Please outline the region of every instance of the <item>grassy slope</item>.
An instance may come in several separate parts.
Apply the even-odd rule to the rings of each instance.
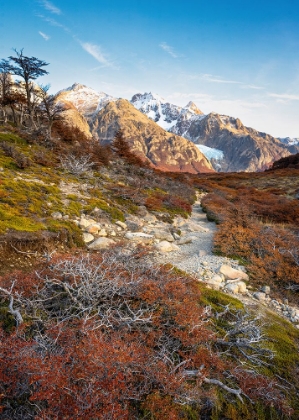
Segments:
[[[179,175],[160,177],[152,171],[131,168],[124,164],[116,164],[111,168],[77,177],[63,171],[57,164],[57,156],[41,146],[30,144],[15,133],[1,131],[0,142],[11,144],[17,151],[30,159],[30,165],[23,169],[19,168],[14,158],[7,156],[0,147],[0,155],[1,180],[0,187],[0,233],[4,242],[11,234],[37,235],[32,237],[33,242],[41,232],[56,232],[67,231],[71,240],[68,245],[81,246],[82,242],[79,229],[73,223],[66,220],[54,220],[51,215],[55,211],[71,216],[79,216],[81,212],[90,213],[96,207],[102,210],[103,214],[111,220],[123,220],[124,214],[137,212],[139,205],[145,204],[150,209],[171,218],[175,214],[187,215],[187,204],[191,205],[195,194],[185,179],[182,184]],[[294,419],[299,417],[299,410],[296,394],[299,389],[298,373],[299,365],[298,345],[299,341],[299,331],[287,322],[269,312],[266,316],[265,334],[267,335],[269,345],[276,353],[274,364],[264,370],[270,376],[282,378],[282,383],[289,388],[289,398],[294,409]],[[243,406],[232,398],[227,398],[219,390],[217,400],[208,417],[215,420],[222,419],[279,419],[273,410],[249,403]],[[225,188],[230,183],[234,188],[241,183],[251,186],[253,179],[257,189],[283,188],[290,197],[299,189],[299,180],[291,173],[275,176],[270,173],[265,175],[261,174],[225,176]],[[221,293],[202,288],[202,304],[211,306],[213,311],[221,309],[229,303],[234,311],[242,309],[242,305],[239,301]],[[1,322],[9,325],[12,320],[2,305],[0,317]],[[222,177],[217,174],[209,178],[211,190],[211,178],[217,186]],[[39,163],[41,155],[47,155],[49,164],[45,166]],[[74,186],[71,193],[61,187],[61,182]],[[221,336],[224,332],[215,319],[215,332]],[[187,419],[198,418],[189,406]],[[185,208],[180,201],[170,201],[176,195],[178,199],[184,198]],[[7,263],[5,270],[15,269]],[[202,188],[206,180],[200,180]],[[22,256],[18,255],[18,261],[21,262]],[[10,250],[10,261],[13,261],[12,255]],[[19,243],[23,240],[19,236]]]

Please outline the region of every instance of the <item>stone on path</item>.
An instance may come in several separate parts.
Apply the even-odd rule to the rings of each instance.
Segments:
[[[103,237],[97,239],[89,245],[88,244],[88,249],[92,250],[96,250],[105,249],[109,247],[114,244],[115,244],[115,241],[109,238]]]
[[[120,227],[125,230],[126,228],[127,230],[127,226],[126,223],[125,223],[121,221],[117,221],[114,223]]]
[[[266,294],[263,292],[255,292],[253,295],[254,298],[260,301],[265,301],[266,299]]]
[[[162,241],[155,245],[155,247],[156,249],[161,252],[170,252],[175,251],[179,249],[179,247],[167,241]]]
[[[84,243],[87,243],[85,244],[91,243],[95,239],[93,235],[89,233],[84,232],[83,235],[83,239]]]
[[[125,234],[125,238],[131,240],[143,241],[144,240],[146,241],[154,239],[154,236],[150,234],[147,234],[143,232],[128,232]]]
[[[226,279],[241,279],[246,281],[250,280],[249,279],[248,275],[244,272],[240,270],[237,270],[228,265],[224,264],[220,267],[219,272],[220,273],[224,275]]]

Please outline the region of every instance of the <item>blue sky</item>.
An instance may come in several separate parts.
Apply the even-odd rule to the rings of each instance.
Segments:
[[[56,0],[17,0],[8,3],[3,0],[0,10],[0,59],[14,54],[13,48],[19,49],[24,48],[25,55],[38,57],[50,63],[48,67],[49,75],[39,79],[40,83],[50,83],[52,93],[78,82],[114,96],[130,99],[137,92],[155,92],[176,105],[184,105],[192,99],[204,113],[213,111],[241,118],[244,124],[276,136],[299,137],[299,0],[287,0],[283,2],[259,0],[228,1],[208,0],[171,1],[159,0],[88,0],[84,1]]]

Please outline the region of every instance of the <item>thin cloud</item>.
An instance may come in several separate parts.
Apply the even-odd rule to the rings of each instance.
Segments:
[[[62,13],[61,10],[52,3],[46,0],[41,0],[40,2],[44,8],[54,14],[60,15]]]
[[[100,63],[104,66],[107,67],[111,67],[112,65],[112,63],[106,58],[101,50],[100,46],[86,42],[86,43],[80,41],[80,44],[84,50],[88,53]]]
[[[245,85],[245,84],[241,86],[244,89],[248,89],[259,90],[263,90],[266,88],[254,85]]]
[[[159,46],[161,48],[174,58],[178,58],[179,57],[178,55],[175,51],[173,47],[169,46],[166,42],[162,42]]]
[[[199,77],[209,82],[217,83],[230,84],[237,84],[242,85],[242,82],[238,81],[231,80],[227,80],[217,76],[214,76],[210,74],[204,74]]]
[[[286,94],[282,94],[268,93],[268,96],[275,98],[277,98],[279,100],[284,100],[288,101],[293,100],[299,100],[299,95]]]
[[[39,35],[42,36],[43,39],[47,41],[50,39],[50,36],[49,36],[44,33],[40,31],[37,33],[41,34]]]
[[[35,15],[44,21],[48,23],[52,26],[61,28],[67,33],[71,35],[72,35],[70,29],[64,25],[58,22],[54,19],[49,17],[47,17],[41,14],[39,14]]]

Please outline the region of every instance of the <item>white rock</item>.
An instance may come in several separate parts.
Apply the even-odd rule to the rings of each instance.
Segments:
[[[84,242],[88,244],[89,243],[90,243],[95,239],[93,235],[89,233],[84,232],[83,234],[83,238]]]
[[[62,213],[58,212],[53,212],[51,215],[51,217],[57,220],[58,219],[62,219],[63,215],[62,217]]]
[[[110,236],[114,236],[112,237],[116,236],[116,233],[113,229],[110,233]]]
[[[121,221],[117,221],[114,223],[120,227],[125,230],[126,228],[127,230],[127,226],[126,223],[125,223]]]
[[[84,229],[91,225],[95,223],[96,222],[90,219],[81,218],[79,222],[79,224],[80,228]]]
[[[184,237],[180,239],[177,242],[178,245],[182,245],[192,243],[192,239],[193,241],[192,237]]]
[[[107,231],[105,229],[101,229],[98,233],[98,236],[102,237],[106,237],[107,235]]]
[[[143,232],[128,232],[125,234],[125,238],[127,239],[134,240],[139,240],[146,239],[144,240],[154,239],[154,236],[149,234],[147,234]]]
[[[180,239],[180,235],[176,234],[178,233],[173,233],[173,236],[175,240],[179,240]]]
[[[211,281],[213,280],[210,280],[206,281],[207,286],[208,286],[213,289],[216,290],[220,290],[221,286],[221,283],[215,282]]]
[[[225,285],[225,290],[231,293],[237,294],[239,292],[239,288],[238,283],[230,283]]]
[[[199,254],[198,252],[199,257],[202,257],[207,255],[207,251],[203,250],[199,250]]]
[[[223,279],[220,275],[216,274],[211,278],[211,280],[212,282],[219,283],[219,284],[223,282]]]
[[[156,249],[161,252],[170,252],[180,249],[177,246],[167,241],[162,241],[155,245],[155,247]]]
[[[114,244],[115,244],[115,241],[109,238],[102,237],[97,239],[89,245],[88,246],[89,249],[92,250],[96,250],[105,249],[109,247]]]
[[[93,224],[89,225],[86,229],[87,232],[93,234],[99,234],[97,233],[101,230],[101,226],[98,224]]]
[[[265,301],[266,299],[266,294],[263,292],[255,292],[253,295],[254,298],[260,301]]]
[[[270,288],[271,287],[266,285],[262,287],[261,290],[263,292],[267,295],[269,295],[271,290]]]
[[[242,294],[245,293],[246,293],[247,289],[246,283],[242,281],[241,281],[237,283],[238,287],[238,293]]]
[[[246,281],[250,279],[249,278],[247,274],[240,270],[237,270],[228,265],[225,264],[221,266],[219,270],[219,273],[224,275],[226,279],[241,279]]]
[[[161,240],[165,240],[169,242],[173,242],[174,240],[174,238],[171,233],[165,230],[156,229],[158,230],[153,230],[149,233],[153,235],[154,235],[155,238]]]
[[[156,216],[155,216],[152,214],[149,213],[143,217],[144,221],[147,222],[151,223],[156,221],[157,220]]]

